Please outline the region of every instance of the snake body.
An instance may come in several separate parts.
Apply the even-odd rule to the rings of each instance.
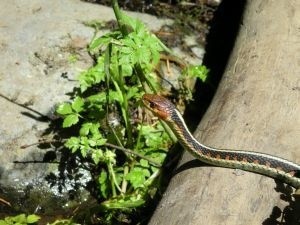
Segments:
[[[257,152],[237,150],[229,150],[212,148],[204,145],[195,139],[188,129],[181,114],[171,102],[162,96],[151,94],[144,94],[142,100],[145,106],[157,116],[161,119],[166,122],[175,134],[182,146],[198,159],[208,164],[220,167],[233,168],[257,173],[277,179],[296,188],[300,188],[300,165],[279,157]]]

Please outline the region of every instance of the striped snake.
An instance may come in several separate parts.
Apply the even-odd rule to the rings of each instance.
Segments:
[[[167,123],[175,134],[182,146],[198,159],[208,164],[221,167],[240,169],[257,173],[281,180],[281,181],[290,185],[293,187],[298,189],[297,194],[300,189],[300,166],[294,163],[284,159],[270,155],[257,152],[237,150],[227,150],[211,148],[202,144],[195,139],[188,129],[181,114],[171,102],[165,98],[154,94],[144,94],[142,98],[143,104],[159,118]]]

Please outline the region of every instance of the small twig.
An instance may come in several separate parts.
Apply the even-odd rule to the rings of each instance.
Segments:
[[[159,167],[163,166],[153,160],[143,155],[133,151],[133,150],[121,147],[113,144],[107,143],[105,143],[104,146],[111,148],[113,148],[119,150],[120,150],[127,153],[132,154],[139,157],[140,158],[147,160],[147,161],[157,167]]]
[[[123,173],[122,186],[121,184],[122,193],[126,193],[128,182],[125,178],[129,171],[129,166],[127,165],[125,165]]]
[[[48,144],[61,142],[64,140],[53,140],[41,139],[39,140],[38,141],[38,142],[33,143],[20,146],[21,149],[24,149],[35,145],[44,144]]]
[[[7,201],[2,198],[0,198],[0,202],[1,202],[11,207],[11,206],[10,202]]]
[[[166,61],[167,66],[166,64],[167,68],[167,71],[169,75],[171,72],[170,64],[170,60],[168,58]]]
[[[175,56],[170,55],[160,54],[160,59],[163,60],[167,61],[171,62],[170,61],[176,64],[182,69],[186,68],[187,66],[187,64],[181,59]]]
[[[113,167],[110,161],[107,166],[108,166],[108,169],[111,175],[113,184],[112,183],[113,187],[112,185],[113,190],[114,190],[114,186],[117,187],[118,191],[122,193],[123,193],[122,190],[119,185],[116,179],[115,173],[114,172]],[[112,194],[115,196],[116,194],[117,193]],[[114,192],[116,191],[112,191]]]
[[[109,143],[105,143],[104,146],[125,152],[126,153],[134,155],[138,157],[146,160],[153,165],[157,167],[161,167],[162,165],[147,157],[134,151],[130,149],[125,148]],[[50,140],[42,139],[38,141],[38,142],[25,145],[20,146],[20,148],[24,149],[35,145],[44,144],[49,143],[49,144],[53,143],[62,142],[62,144],[65,140],[66,139],[56,140]]]

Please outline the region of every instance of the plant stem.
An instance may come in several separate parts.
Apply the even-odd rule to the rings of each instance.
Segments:
[[[128,136],[127,139],[128,140],[127,147],[128,145],[131,149],[133,145],[133,136],[132,131],[133,129],[131,125],[130,118],[130,114],[128,104],[128,100],[126,95],[126,91],[124,87],[125,86],[122,74],[122,70],[120,65],[119,67],[119,77],[118,81],[120,90],[123,98],[123,102],[122,107],[121,106],[123,116],[126,123],[126,128]]]
[[[170,128],[164,121],[160,120],[160,122],[164,129],[167,133],[170,138],[173,142],[174,143],[178,142],[177,141],[177,138],[173,132]]]
[[[154,166],[159,167],[161,167],[161,165],[153,160],[151,159],[130,149],[125,148],[118,146],[108,143],[103,144],[107,147],[112,148],[123,151],[124,152],[138,156],[138,157],[146,160]]]
[[[118,23],[118,25],[123,35],[126,36],[128,33],[128,31],[124,24],[123,25],[121,21],[122,19],[122,13],[119,7],[118,2],[117,0],[112,0],[112,7]]]
[[[124,36],[128,35],[129,32],[125,25],[121,23],[122,19],[122,13],[119,7],[117,0],[112,0],[112,6],[118,23],[119,29],[120,27],[121,32],[123,35]],[[134,64],[134,68],[137,75],[143,84],[143,82],[144,82],[148,83],[147,84],[154,93],[158,93],[157,92],[155,88],[149,80],[148,80],[143,72],[142,68],[140,64],[136,64],[135,66]],[[163,46],[166,48],[165,45],[163,45],[161,42],[162,46]]]
[[[144,183],[145,186],[150,186],[152,184],[156,177],[157,177],[161,174],[161,170],[158,170],[154,172]]]
[[[125,180],[127,173],[128,175],[129,169],[128,165],[126,165],[125,167],[124,165],[123,178],[121,188],[122,192],[125,193],[126,193],[126,191],[128,183],[126,179]]]
[[[107,167],[108,165],[108,169],[112,179],[111,182],[112,185],[113,197],[117,196],[116,195],[116,191],[115,187],[117,187],[117,188],[122,194],[122,191],[117,182],[113,168],[111,162],[108,162]]]

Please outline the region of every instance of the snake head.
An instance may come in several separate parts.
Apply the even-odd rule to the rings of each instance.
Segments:
[[[161,96],[153,94],[144,94],[142,98],[142,101],[145,106],[151,111],[152,111],[154,115],[155,115],[161,119],[167,121],[171,120],[172,114],[174,112],[175,106],[167,99]]]

